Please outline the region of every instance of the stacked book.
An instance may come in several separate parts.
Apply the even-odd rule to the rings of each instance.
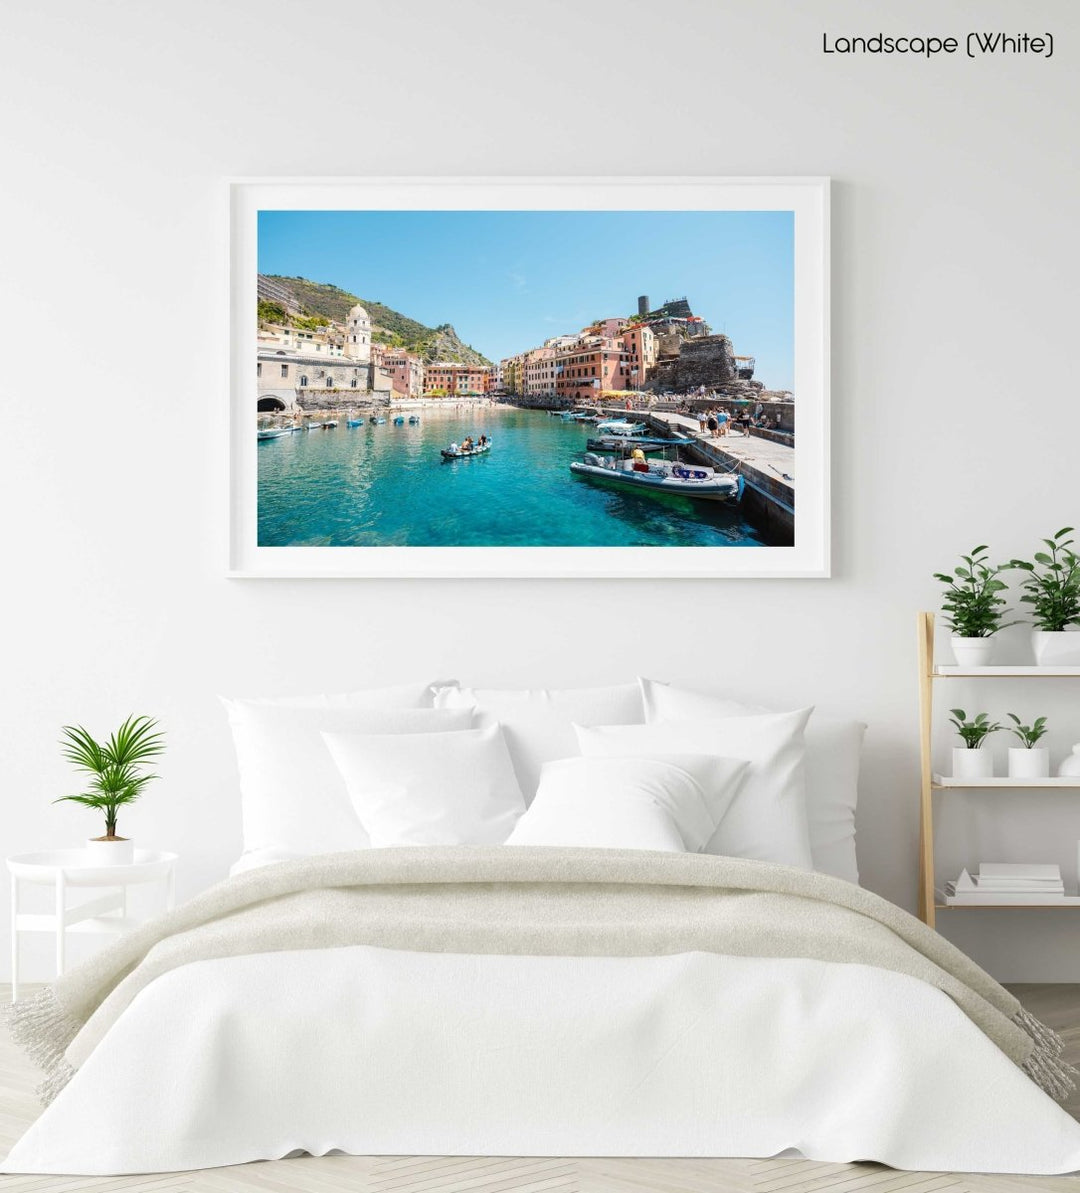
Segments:
[[[988,904],[1039,904],[1080,902],[1077,898],[1066,899],[1060,868],[1055,864],[1003,863],[981,863],[977,874],[972,875],[965,868],[956,880],[946,882],[944,890],[945,904],[952,906]]]

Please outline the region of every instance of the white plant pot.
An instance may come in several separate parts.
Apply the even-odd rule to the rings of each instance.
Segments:
[[[134,840],[119,838],[114,840],[94,839],[87,840],[85,848],[87,864],[93,866],[112,866],[131,865],[134,860]]]
[[[979,780],[993,777],[993,756],[990,751],[982,748],[970,749],[963,747],[953,747],[953,778],[967,780]]]
[[[1050,772],[1048,749],[1039,747],[1030,748],[1008,748],[1008,773],[1010,778],[1025,779],[1038,779],[1048,777]]]
[[[985,666],[989,664],[993,651],[993,639],[984,637],[977,637],[973,638],[952,636],[950,642],[954,655],[959,666],[966,668]]]
[[[1048,631],[1037,629],[1032,631],[1032,642],[1037,666],[1080,666],[1080,632],[1072,631]]]

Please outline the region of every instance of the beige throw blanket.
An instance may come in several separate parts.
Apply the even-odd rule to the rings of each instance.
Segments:
[[[846,881],[774,864],[715,856],[621,850],[484,846],[361,850],[275,864],[220,883],[191,901],[129,933],[12,1011],[13,1035],[48,1073],[40,1091],[47,1102],[66,1084],[137,994],[157,976],[190,962],[259,952],[362,945],[432,952],[602,956],[660,955],[696,951],[746,956],[800,958],[869,965],[912,976],[937,987],[1045,1091],[1060,1100],[1073,1088],[1075,1071],[1062,1060],[1059,1037],[1023,1010],[1017,1000],[955,947],[900,908]]]

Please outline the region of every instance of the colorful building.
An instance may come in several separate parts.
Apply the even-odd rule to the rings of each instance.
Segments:
[[[526,397],[553,397],[557,394],[555,348],[545,346],[539,348],[535,348],[524,354],[521,369],[521,394]]]
[[[487,366],[467,365],[460,363],[438,363],[425,366],[423,378],[423,392],[428,395],[471,396],[487,394],[492,388],[492,369]]]
[[[390,378],[395,398],[419,398],[424,391],[424,365],[422,359],[400,348],[372,344],[372,359],[382,367]]]
[[[512,357],[503,359],[500,363],[500,367],[502,375],[502,389],[507,395],[518,396],[523,395],[523,376],[524,354],[519,354]]]

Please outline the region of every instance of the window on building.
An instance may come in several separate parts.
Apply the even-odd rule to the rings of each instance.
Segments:
[[[350,381],[350,385],[353,389],[357,387],[357,380],[354,376]]]
[[[327,388],[333,388],[333,380],[332,376],[328,375],[325,383]]]
[[[306,387],[308,384],[308,379],[306,375],[301,375],[299,378],[299,385],[302,387]]]
[[[257,365],[257,376],[261,378],[262,372],[262,364],[260,361]]]
[[[289,368],[288,364],[283,364],[280,366],[281,370],[281,377],[288,377]]]

